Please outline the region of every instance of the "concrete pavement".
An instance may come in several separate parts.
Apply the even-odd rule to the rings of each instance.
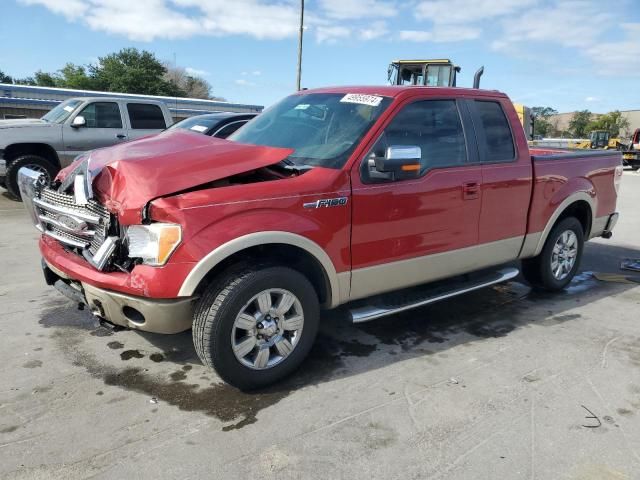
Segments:
[[[224,384],[197,360],[189,333],[166,336],[127,331],[111,332],[46,285],[41,277],[35,232],[20,204],[0,196],[0,479],[151,478],[210,478],[535,479],[639,479],[640,469],[640,284],[600,282],[590,272],[624,273],[618,269],[620,258],[640,258],[640,175],[625,172],[619,206],[621,218],[612,239],[589,242],[580,274],[566,293],[554,295],[532,293],[522,282],[512,282],[367,324],[349,325],[342,310],[325,313],[320,336],[311,356],[293,378],[260,393],[244,394]]]

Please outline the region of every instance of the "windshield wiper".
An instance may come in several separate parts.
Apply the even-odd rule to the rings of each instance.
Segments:
[[[299,165],[294,162],[288,157],[287,157],[282,160],[278,163],[282,164],[283,168],[290,170],[293,170],[297,172],[308,170],[313,168],[313,166],[307,165]]]

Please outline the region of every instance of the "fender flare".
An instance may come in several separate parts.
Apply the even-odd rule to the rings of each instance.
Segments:
[[[348,298],[350,283],[350,272],[338,274],[332,261],[325,251],[315,242],[300,235],[282,231],[266,231],[248,234],[234,239],[217,247],[200,260],[190,272],[184,281],[177,296],[192,296],[203,278],[218,264],[230,256],[245,249],[266,244],[284,244],[293,246],[303,249],[319,262],[325,273],[329,283],[330,299],[327,305],[330,309],[337,306]]]
[[[586,201],[590,207],[592,222],[596,220],[597,204],[597,200],[586,192],[580,191],[572,194],[560,203],[553,213],[542,231],[535,234],[529,235],[523,246],[522,252],[519,258],[525,258],[537,256],[542,250],[549,234],[560,216],[570,205],[578,201]],[[590,232],[585,232],[585,238],[590,238]]]

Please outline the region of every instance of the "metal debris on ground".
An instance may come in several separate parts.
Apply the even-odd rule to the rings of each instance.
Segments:
[[[450,377],[450,383],[454,384],[458,384],[460,382],[457,379],[452,377],[451,379]]]
[[[640,277],[636,277],[617,274],[594,272],[593,275],[597,280],[601,281],[617,283],[631,284],[640,283]]]
[[[620,268],[624,270],[629,270],[631,271],[640,272],[640,259],[623,259],[621,262]]]
[[[157,404],[158,402],[157,398],[156,397],[152,397],[149,402],[153,404]]]

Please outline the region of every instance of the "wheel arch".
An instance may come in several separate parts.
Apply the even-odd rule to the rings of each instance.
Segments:
[[[348,298],[350,283],[350,272],[337,273],[331,259],[320,246],[308,238],[288,232],[270,231],[253,233],[236,238],[214,249],[197,263],[184,281],[179,291],[178,296],[190,296],[195,294],[214,277],[234,264],[244,261],[262,261],[277,260],[307,276],[317,290],[322,304],[329,308],[337,306]]]
[[[597,202],[595,198],[584,191],[580,191],[572,194],[559,204],[549,219],[544,228],[529,246],[525,245],[523,248],[523,254],[519,257],[523,258],[537,256],[541,252],[548,237],[554,226],[561,220],[570,216],[574,216],[579,220],[583,227],[585,240],[589,239],[597,209]]]
[[[45,143],[30,142],[32,143],[17,143],[9,145],[4,149],[5,151],[4,156],[9,162],[23,155],[38,155],[50,161],[58,169],[62,168],[57,153],[53,147]]]

